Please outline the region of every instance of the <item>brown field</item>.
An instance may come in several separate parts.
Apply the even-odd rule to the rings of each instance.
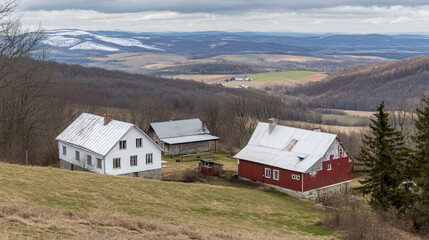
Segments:
[[[337,133],[341,132],[346,133],[361,133],[369,129],[368,127],[358,126],[342,126],[332,125],[320,124],[312,123],[297,121],[281,121],[280,123],[284,125],[301,128],[308,129],[320,128],[325,132]]]
[[[315,57],[301,56],[294,55],[276,54],[233,54],[229,55],[219,55],[211,58],[217,60],[222,60],[230,62],[234,62],[255,63],[279,62],[286,61],[298,62],[319,61],[323,60],[325,59]]]
[[[170,77],[186,80],[192,80],[200,82],[202,81],[207,84],[214,84],[220,82],[221,82],[226,79],[228,79],[235,76],[236,75],[190,75],[180,74],[182,75],[164,76],[165,77],[170,78]]]
[[[347,110],[340,110],[344,112],[349,116],[357,116],[369,118],[373,117],[373,114],[377,112],[367,111],[363,111]]]

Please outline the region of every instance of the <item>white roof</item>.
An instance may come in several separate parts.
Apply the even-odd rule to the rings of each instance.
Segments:
[[[111,120],[108,124],[104,125],[104,117],[86,113],[82,113],[79,117],[68,126],[61,134],[57,136],[56,140],[71,144],[103,156],[105,156],[114,146],[132,127],[136,127],[139,131],[150,139],[154,144],[160,148],[157,144],[135,125],[130,123],[115,120]]]
[[[336,138],[335,134],[326,133],[278,125],[275,126],[271,133],[269,128],[271,124],[267,123],[259,122],[247,146],[240,151],[234,158],[246,160],[285,169],[300,172],[305,172],[315,164],[318,160],[322,158]]]
[[[209,130],[204,126],[200,119],[196,118],[195,119],[191,119],[170,121],[154,123],[150,124],[152,128],[155,132],[160,140],[165,143],[170,144],[177,144],[194,142],[207,141],[217,140],[220,138],[209,134]]]
[[[206,134],[202,134],[204,135],[197,135],[178,137],[173,138],[169,138],[159,139],[162,141],[168,144],[175,144],[186,143],[195,142],[208,141],[217,140],[220,138],[218,137]]]

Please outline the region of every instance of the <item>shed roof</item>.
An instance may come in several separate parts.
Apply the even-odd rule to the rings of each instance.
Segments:
[[[141,130],[133,124],[125,122],[114,120],[109,121],[105,126],[104,123],[104,117],[87,113],[82,113],[79,117],[68,126],[62,133],[57,136],[56,140],[71,144],[103,156],[105,156],[113,147],[130,129],[134,127],[144,134],[146,136],[157,146],[161,149],[158,145]]]
[[[310,168],[321,158],[322,158],[336,138],[336,134],[325,133],[279,125],[275,125],[271,132],[270,129],[270,123],[259,122],[247,146],[241,150],[238,154],[234,156],[236,158],[255,162],[293,171],[301,172],[305,172]]]
[[[218,137],[207,134],[203,134],[201,135],[197,135],[178,137],[169,138],[165,138],[159,139],[162,141],[168,144],[175,144],[188,143],[197,142],[208,141],[217,140],[220,138]]]
[[[153,129],[157,135],[159,139],[167,138],[187,136],[193,135],[208,134],[210,133],[206,128],[204,132],[201,120],[197,118],[193,118],[195,119],[175,120],[168,121],[162,122],[152,123],[150,124]]]

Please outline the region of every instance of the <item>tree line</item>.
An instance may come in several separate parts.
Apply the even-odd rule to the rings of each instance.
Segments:
[[[429,98],[422,95],[420,107],[415,108],[416,117],[413,122],[415,130],[411,136],[411,145],[407,145],[404,139],[405,133],[403,128],[399,130],[389,122],[389,113],[384,110],[384,101],[377,108],[377,112],[370,126],[371,132],[363,136],[363,142],[359,153],[355,159],[352,172],[361,177],[359,181],[362,185],[356,189],[363,194],[369,196],[369,204],[375,210],[379,210],[383,212],[393,209],[397,212],[398,217],[409,219],[416,230],[421,231],[429,232]]]

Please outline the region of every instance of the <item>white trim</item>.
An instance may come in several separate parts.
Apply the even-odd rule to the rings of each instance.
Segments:
[[[274,168],[273,173],[273,180],[279,181],[280,175],[280,174],[279,170],[275,170]],[[275,177],[275,172],[277,172],[277,180]]]
[[[271,177],[271,168],[265,168],[264,177],[267,178],[272,178]],[[267,169],[269,173],[269,176],[267,177]]]
[[[329,162],[329,164],[327,164],[327,169],[328,171],[332,170],[332,166]]]

